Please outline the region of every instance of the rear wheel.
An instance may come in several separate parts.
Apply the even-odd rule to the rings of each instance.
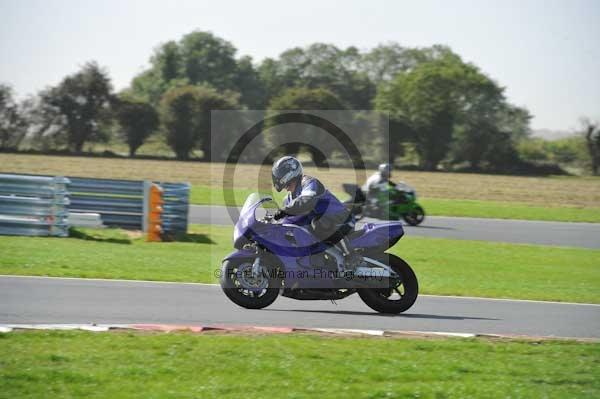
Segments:
[[[220,284],[223,291],[228,298],[233,302],[242,307],[250,309],[260,309],[268,306],[275,301],[279,293],[281,286],[281,280],[277,275],[279,269],[271,257],[261,258],[261,270],[259,276],[254,276],[252,272],[254,259],[238,259],[226,260],[223,264],[221,270]]]
[[[397,314],[406,311],[413,305],[417,298],[418,294],[418,283],[417,278],[411,267],[403,260],[395,255],[385,253],[374,258],[379,261],[388,265],[400,276],[400,280],[395,283],[389,288],[382,289],[378,288],[359,289],[358,294],[366,305],[375,310],[381,313],[386,313]]]
[[[425,217],[425,212],[423,208],[421,206],[417,205],[408,212],[407,214],[403,215],[404,220],[410,225],[413,226],[420,225],[418,224],[422,223]]]

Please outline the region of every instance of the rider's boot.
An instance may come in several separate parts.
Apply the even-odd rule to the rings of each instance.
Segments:
[[[349,241],[345,236],[335,245],[341,251],[344,258],[344,267],[345,271],[352,271],[360,264],[361,258],[352,248]]]

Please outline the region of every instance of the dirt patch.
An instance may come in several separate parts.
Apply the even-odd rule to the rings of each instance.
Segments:
[[[133,240],[134,239],[138,239],[143,237],[144,235],[144,233],[140,230],[123,230],[123,231],[127,236],[129,238]]]

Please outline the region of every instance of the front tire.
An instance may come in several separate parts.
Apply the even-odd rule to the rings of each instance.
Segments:
[[[222,289],[225,294],[231,301],[240,306],[249,309],[261,309],[268,306],[274,302],[278,295],[281,287],[281,279],[277,276],[279,268],[271,257],[266,257],[261,261],[269,263],[266,265],[262,265],[261,277],[255,278],[246,274],[251,271],[254,259],[233,259],[224,261],[221,269],[220,284]]]
[[[423,208],[421,206],[417,205],[412,209],[407,214],[403,215],[404,220],[410,225],[412,226],[416,226],[422,223],[425,217],[425,212]]]
[[[410,308],[416,301],[418,294],[418,283],[416,275],[410,266],[401,258],[391,254],[386,253],[373,258],[390,266],[400,277],[401,281],[393,287],[384,289],[375,288],[363,289],[359,289],[358,293],[363,302],[372,309],[381,313],[396,314],[404,312]]]

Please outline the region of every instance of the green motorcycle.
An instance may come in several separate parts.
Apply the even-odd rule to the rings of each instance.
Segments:
[[[383,185],[377,190],[369,195],[369,199],[359,186],[352,184],[343,184],[344,191],[352,197],[344,203],[350,209],[357,219],[364,217],[371,217],[386,220],[398,220],[402,219],[410,225],[415,226],[421,224],[425,218],[425,212],[422,206],[417,203],[417,197],[415,189],[403,182],[396,184],[390,182]]]

